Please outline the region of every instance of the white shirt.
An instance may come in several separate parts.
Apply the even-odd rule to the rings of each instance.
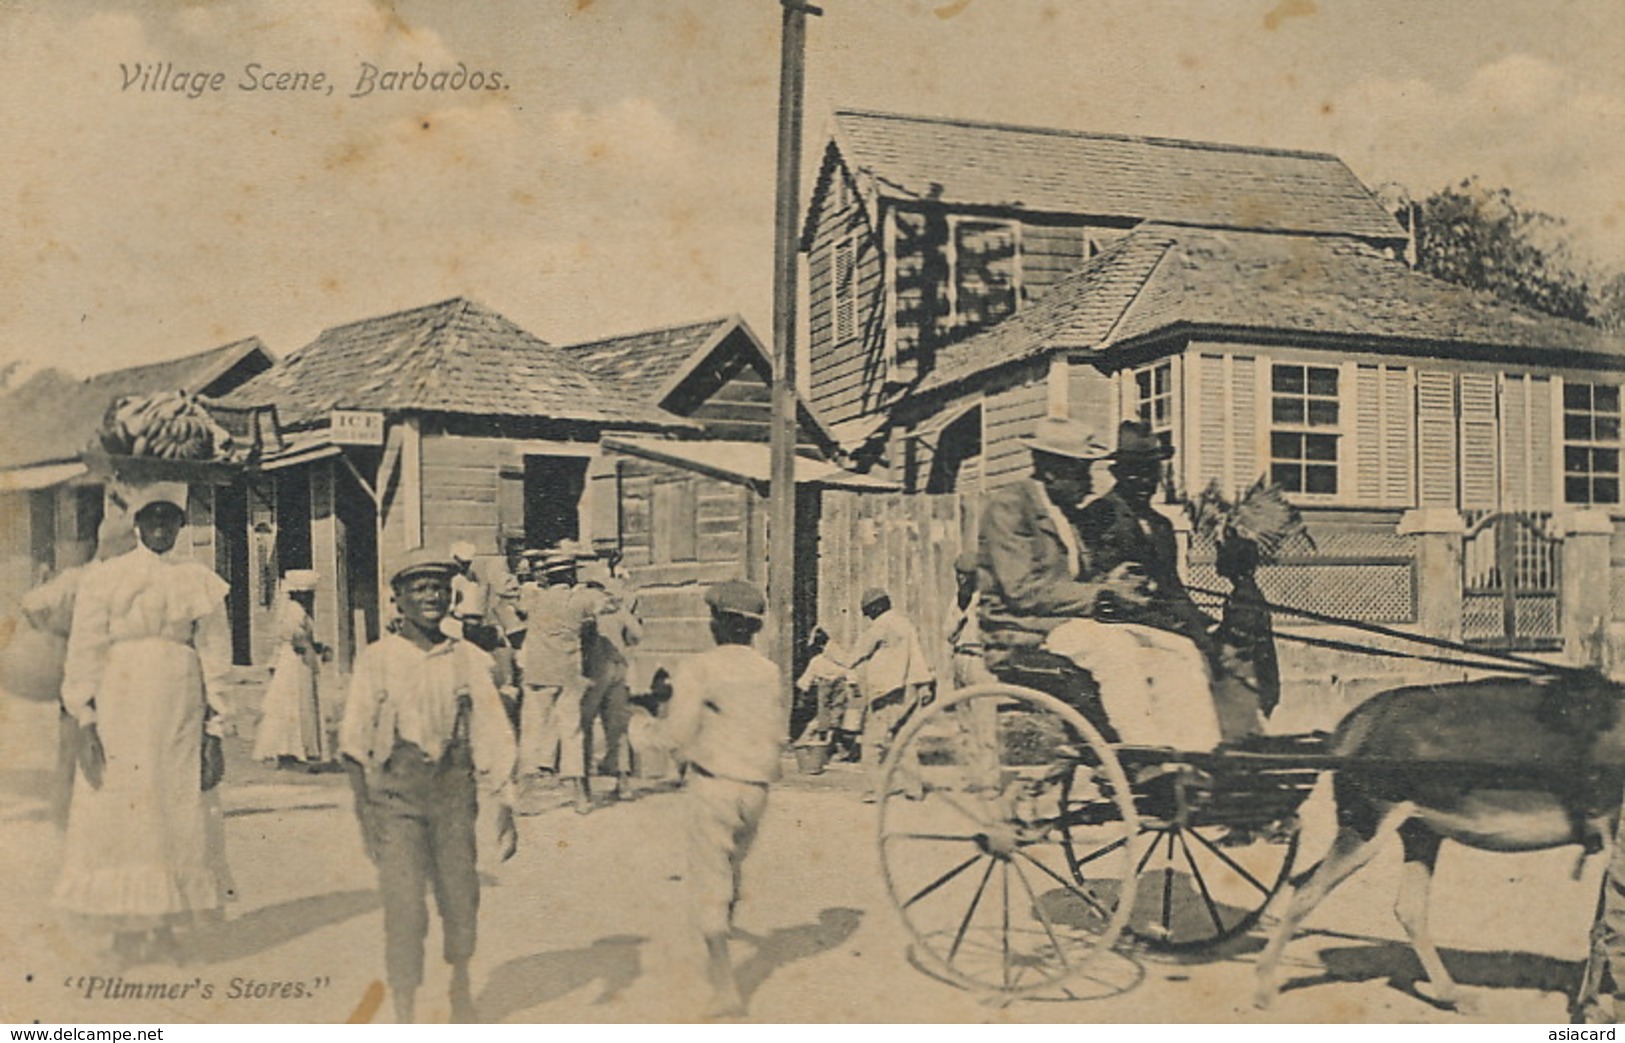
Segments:
[[[749,783],[771,783],[779,778],[784,729],[778,692],[778,670],[775,664],[747,645],[721,645],[683,661],[672,677],[673,694],[666,725],[667,736],[681,758],[716,776]]]
[[[516,739],[491,675],[491,657],[466,641],[446,639],[425,652],[400,635],[388,635],[368,647],[357,657],[339,738],[339,750],[369,769],[377,769],[388,759],[398,739],[415,745],[432,759],[438,759],[452,739],[460,696],[470,698],[469,738],[475,766],[485,789],[503,799],[516,762]]]

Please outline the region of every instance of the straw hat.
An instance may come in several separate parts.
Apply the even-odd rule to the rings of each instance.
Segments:
[[[315,570],[301,569],[287,571],[283,577],[283,587],[288,592],[310,592],[316,590],[320,576]]]
[[[1019,440],[1032,452],[1084,461],[1092,461],[1105,458],[1110,454],[1110,450],[1098,440],[1087,426],[1076,420],[1050,417],[1039,422],[1032,435]]]

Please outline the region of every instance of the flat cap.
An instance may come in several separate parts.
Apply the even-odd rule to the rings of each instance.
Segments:
[[[426,547],[421,547],[406,552],[396,562],[390,574],[390,584],[395,584],[411,576],[421,574],[434,574],[450,576],[458,572],[457,566],[447,555]]]
[[[890,594],[885,590],[878,587],[866,589],[860,600],[860,608],[867,609],[882,602],[890,602]]]
[[[716,612],[761,620],[765,613],[765,597],[755,585],[743,580],[735,579],[712,584],[707,590],[705,596],[706,604]]]
[[[979,558],[977,552],[973,550],[963,550],[956,558],[953,564],[955,571],[959,573],[973,573],[978,571],[979,565]]]

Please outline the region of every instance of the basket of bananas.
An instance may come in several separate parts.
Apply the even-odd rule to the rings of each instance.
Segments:
[[[124,396],[113,401],[104,415],[91,448],[83,455],[88,465],[130,482],[184,481],[214,484],[229,481],[236,458],[232,436],[219,425],[196,398],[180,390],[143,396]]]

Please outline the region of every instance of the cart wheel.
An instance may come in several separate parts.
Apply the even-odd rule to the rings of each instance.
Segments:
[[[1176,953],[1210,947],[1251,930],[1291,874],[1299,843],[1299,829],[1295,819],[1263,833],[1237,830],[1223,825],[1186,825],[1142,822],[1142,833],[1151,841],[1142,853],[1136,902],[1126,929],[1152,948]]]
[[[928,708],[902,730],[888,757],[879,817],[880,858],[889,894],[914,939],[917,955],[928,968],[966,987],[1012,996],[1052,989],[1085,972],[1091,960],[1110,950],[1130,916],[1135,879],[1143,840],[1125,775],[1112,750],[1085,717],[1056,698],[1026,688],[993,683],[964,689]],[[1068,821],[1070,793],[1098,794],[1088,821]],[[1091,854],[1088,880],[1075,879],[1068,856],[1086,847]]]

